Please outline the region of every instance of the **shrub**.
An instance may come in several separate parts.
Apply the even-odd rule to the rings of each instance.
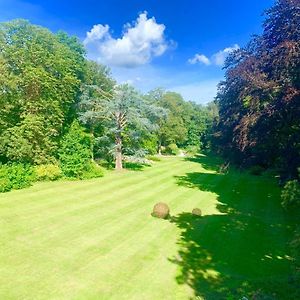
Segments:
[[[11,190],[12,189],[21,189],[30,186],[31,184],[35,179],[33,170],[31,166],[29,165],[24,164],[12,163],[13,164],[1,165],[0,166],[0,192],[6,192]]]
[[[152,216],[159,218],[166,219],[169,215],[170,210],[169,209],[168,205],[164,203],[161,202],[156,204],[155,205],[153,209]]]
[[[66,177],[77,178],[81,178],[84,172],[87,165],[90,161],[92,156],[91,149],[91,137],[85,132],[76,120],[71,126],[69,131],[63,138],[61,144],[61,148],[59,152],[60,164],[61,169],[63,173]]]
[[[58,179],[62,176],[62,172],[59,166],[54,164],[43,164],[45,165],[40,165],[36,166],[34,170],[35,172],[36,180],[41,181],[53,181]]]
[[[12,185],[10,180],[9,177],[9,169],[7,165],[0,165],[0,191],[1,193],[9,191],[12,189]]]
[[[197,208],[195,208],[192,210],[192,214],[197,216],[201,216],[202,214],[202,213],[201,209]]]
[[[282,202],[281,203],[283,207],[287,209],[290,208],[297,206],[300,206],[300,185],[298,181],[296,180],[291,180],[286,183],[283,189],[281,194],[281,198]]]
[[[170,144],[164,149],[164,154],[174,155],[178,155],[179,154],[179,150],[178,146],[174,143]]]
[[[157,141],[155,135],[148,137],[142,141],[141,145],[143,149],[145,149],[147,153],[152,155],[156,153],[157,151]]]
[[[150,160],[151,161],[158,162],[162,160],[157,156],[153,155],[149,155],[145,157],[147,158],[146,159]]]
[[[92,163],[87,164],[86,168],[84,170],[81,178],[84,179],[88,179],[102,177],[103,175],[103,169],[97,164],[94,162],[90,162]]]
[[[190,145],[185,148],[185,149],[188,154],[188,155],[193,156],[194,156],[199,153],[200,149],[200,147],[195,145]]]

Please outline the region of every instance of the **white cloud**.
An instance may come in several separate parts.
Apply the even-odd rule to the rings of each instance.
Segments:
[[[202,54],[194,54],[196,55],[192,58],[188,59],[188,63],[192,64],[201,63],[205,64],[206,65],[210,65],[212,64],[218,66],[223,66],[226,59],[229,54],[234,51],[240,49],[239,45],[238,44],[234,44],[232,47],[228,47],[221,50],[214,54],[209,58],[206,56]]]
[[[107,35],[109,34],[109,27],[110,26],[106,25],[96,24],[98,25],[94,25],[90,32],[87,32],[86,37],[84,41],[84,45],[87,45],[103,38]]]
[[[187,61],[191,64],[195,64],[199,62],[200,62],[206,65],[210,65],[211,63],[209,59],[209,58],[202,54],[195,54],[195,56]]]
[[[231,47],[228,47],[216,53],[212,56],[212,59],[215,65],[220,66],[224,65],[224,63],[228,55],[232,52],[241,48],[238,46],[240,45],[236,44]]]
[[[87,34],[84,43],[87,48],[92,55],[94,59],[111,66],[114,66],[130,68],[146,64],[155,56],[160,56],[168,49],[168,43],[164,37],[165,25],[157,23],[154,17],[150,18],[147,17],[147,11],[139,15],[133,25],[127,24],[124,26],[124,30],[122,36],[118,38],[112,38],[108,25],[94,25],[92,29]]]

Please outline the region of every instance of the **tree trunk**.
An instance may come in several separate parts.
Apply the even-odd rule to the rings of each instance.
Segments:
[[[91,136],[90,146],[91,156],[91,160],[94,161],[94,132],[92,128],[90,132]]]
[[[116,137],[116,145],[115,162],[115,169],[117,170],[121,170],[123,169],[122,160],[122,139],[120,134],[118,133]]]
[[[161,147],[162,149],[161,141],[158,141],[158,155],[161,155]]]

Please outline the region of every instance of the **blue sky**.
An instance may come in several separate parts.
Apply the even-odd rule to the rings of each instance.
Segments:
[[[223,78],[224,72],[222,68],[223,59],[234,49],[244,46],[253,34],[261,33],[262,12],[273,4],[273,0],[254,0],[250,1],[230,0],[216,0],[212,1],[204,0],[172,0],[167,1],[149,0],[118,0],[78,1],[0,0],[0,21],[6,21],[16,18],[24,18],[29,20],[33,23],[47,27],[54,32],[61,29],[73,35],[77,35],[84,43],[88,51],[88,57],[94,59],[111,67],[113,75],[118,81],[131,83],[141,90],[146,91],[156,87],[162,87],[182,93],[185,99],[205,103],[212,100],[215,95],[218,82]]]

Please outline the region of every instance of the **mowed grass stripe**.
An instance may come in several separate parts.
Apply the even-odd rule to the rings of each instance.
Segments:
[[[0,299],[138,299],[177,299],[188,300],[197,294],[191,277],[185,284],[179,284],[176,280],[179,271],[178,266],[169,260],[178,256],[178,252],[184,250],[182,237],[186,235],[185,230],[197,230],[190,239],[199,238],[199,251],[204,250],[211,258],[211,264],[198,266],[199,270],[210,268],[233,280],[214,282],[215,287],[236,290],[241,280],[250,280],[263,284],[270,274],[268,266],[259,269],[259,263],[248,252],[260,254],[251,244],[261,243],[261,250],[276,248],[272,253],[280,255],[284,246],[284,227],[274,227],[277,220],[283,220],[282,213],[276,206],[273,199],[267,198],[272,185],[263,178],[255,177],[235,171],[229,174],[221,175],[207,168],[209,161],[205,158],[205,168],[199,163],[179,158],[166,158],[143,171],[130,171],[119,173],[109,172],[102,178],[90,181],[45,183],[25,190],[5,194],[4,204],[0,198],[0,217],[6,219],[5,228],[0,228]],[[194,228],[180,228],[174,220],[159,220],[150,216],[153,205],[160,201],[168,203],[173,216],[179,217],[181,213],[190,213],[194,207],[198,207],[204,212]],[[219,299],[209,279],[195,288],[208,298]],[[282,271],[283,280],[287,276],[283,265],[277,264],[274,275],[274,279]],[[261,251],[260,259],[269,251]],[[197,261],[197,257],[183,257]],[[272,216],[265,211],[275,212]],[[237,256],[242,258],[236,261]]]
[[[164,172],[160,173],[163,174],[167,174]],[[120,217],[122,217],[122,213],[121,212]],[[161,183],[163,183],[162,180]],[[178,172],[178,167],[177,170]],[[154,193],[155,195],[155,190]],[[174,170],[174,169],[173,168],[173,170]],[[160,171],[160,170],[159,169],[159,171]],[[116,215],[116,217],[117,217],[117,216]],[[76,230],[75,229],[75,231],[76,231]]]
[[[105,209],[104,211],[99,213],[99,215],[94,218],[94,215],[91,215],[91,219],[97,220],[101,220],[104,222],[109,221],[111,218],[109,214],[106,213],[110,211],[112,212],[110,213],[114,213],[115,209],[113,208],[108,207],[106,211]],[[81,227],[82,225],[86,225],[86,221],[85,219],[84,224],[82,224],[75,219],[74,222],[71,222],[72,230],[74,231],[75,235],[77,235],[76,226]],[[121,204],[117,203],[116,204],[118,207],[117,212],[120,214],[115,217],[122,219],[124,212],[121,208],[120,210],[120,205]],[[49,234],[46,236],[38,237],[40,241],[41,240],[46,239],[50,239],[51,241],[51,233],[49,236]],[[143,205],[142,201],[141,200],[143,199],[143,195],[138,195],[138,198],[140,198],[139,205]],[[129,208],[130,210],[130,203],[126,202],[125,208]],[[59,223],[57,224],[58,230],[60,226],[64,225]],[[147,190],[143,188],[139,189],[143,192]],[[161,187],[164,187],[163,181],[160,183],[162,183]],[[95,209],[94,211],[97,216],[98,213]],[[137,190],[134,190],[135,194],[137,194]],[[152,193],[149,198],[150,198],[150,201],[152,197]],[[155,192],[154,190],[153,195],[155,195],[156,191]],[[161,191],[164,192],[161,194],[165,194],[165,191]],[[95,223],[90,224],[93,226],[94,224]],[[101,226],[103,225],[101,224],[97,224]],[[74,229],[73,225],[74,226],[76,227]],[[67,236],[70,238],[70,235]],[[134,202],[135,200],[131,201]],[[168,195],[168,190],[167,193]],[[107,215],[106,217],[104,216]],[[64,227],[66,226],[65,224]]]
[[[117,270],[126,270],[125,272],[119,271],[116,275],[116,273],[110,272],[105,278],[110,275],[120,277],[120,272],[124,275],[124,283],[126,280],[126,278],[130,278],[130,282],[132,282],[132,288],[137,285],[135,283],[135,278],[141,277],[140,274],[141,273],[149,274],[150,268],[155,270],[156,268],[157,262],[154,261],[154,265],[149,266],[149,261],[146,260],[144,264],[143,262],[144,254],[138,264],[131,264],[132,257],[135,257],[135,260],[139,260],[139,253],[145,253],[153,251],[157,254],[155,250],[159,249],[164,251],[167,249],[174,249],[175,240],[169,238],[165,240],[161,240],[163,236],[169,237],[171,232],[177,231],[175,225],[171,224],[167,221],[155,220],[148,222],[149,230],[155,232],[155,227],[159,226],[160,226],[161,229],[154,234],[152,239],[148,241],[147,249],[142,250],[138,247],[136,252],[133,253],[130,257],[126,257],[125,262],[121,262],[121,265],[118,265],[114,268]],[[195,194],[197,194],[197,191],[189,189],[185,189],[179,193],[173,190],[173,193],[167,195],[172,199],[170,206],[178,211],[179,207],[184,211],[186,207],[186,202],[181,201],[183,196],[191,202],[190,206],[195,200]],[[128,246],[126,241],[123,248],[125,249],[120,248],[124,245],[121,244],[119,245],[118,249],[114,249],[113,252],[117,251],[116,256],[118,260],[120,256],[119,257],[118,253],[123,253],[127,246]],[[111,252],[109,257],[106,258],[111,261],[116,261],[113,257],[113,253]],[[158,268],[162,274],[164,274],[164,270],[162,268]],[[147,266],[147,273],[143,267],[145,263]],[[113,277],[109,282],[116,282]],[[116,288],[113,287],[114,293],[116,292]],[[137,241],[142,242],[142,240],[138,238]],[[123,292],[119,294],[116,295],[122,296]],[[162,259],[167,259],[168,254],[167,256]],[[155,275],[159,277],[159,274]],[[113,295],[108,296],[112,297]]]
[[[81,194],[83,190],[87,190],[92,187],[99,188],[99,192],[105,193],[108,191],[113,191],[113,188],[129,185],[137,181],[137,175],[143,176],[142,172],[133,172],[115,173],[109,172],[106,177],[82,181],[63,181],[57,182],[39,183],[32,187],[24,190],[11,191],[11,192],[0,195],[1,199],[0,203],[1,213],[5,214],[5,208],[10,209],[11,201],[15,201],[14,206],[14,212],[17,213],[17,205],[21,204],[21,212],[27,207],[31,209],[40,209],[41,207],[45,207],[47,200],[51,199],[50,205],[55,205],[60,202],[60,198],[62,195],[66,196],[66,200],[72,200],[77,193]],[[169,169],[169,165],[173,163],[171,161],[161,165],[157,168],[154,167],[147,169],[148,174],[163,172]],[[37,185],[41,190],[35,190]],[[180,160],[176,162],[180,165]],[[53,199],[56,195],[57,200]],[[49,186],[53,188],[46,188]]]
[[[112,250],[103,257],[99,256],[89,263],[91,264],[84,266],[89,269],[81,270],[78,275],[84,271],[88,274],[92,274],[91,269],[98,265],[100,266],[103,260],[110,262],[109,269],[101,270],[101,274],[99,274],[99,281],[109,282],[110,287],[115,293],[119,282],[119,281],[113,277],[120,277],[123,273],[125,277],[124,282],[126,278],[134,279],[133,275],[137,273],[143,266],[142,261],[139,261],[139,254],[146,252],[148,248],[151,249],[151,245],[156,239],[162,235],[162,231],[166,235],[170,234],[168,227],[173,231],[176,230],[168,221],[164,221],[153,219],[147,213],[147,217],[138,214],[139,217],[135,220],[135,226],[132,230],[131,234],[126,234],[122,240],[116,245],[112,245]],[[182,198],[183,193],[193,194],[195,191],[181,191],[181,193],[177,194],[176,198]],[[155,231],[154,228],[162,224],[164,225],[159,231]],[[169,244],[174,245],[174,240],[169,238],[168,240]],[[146,219],[145,226],[142,226],[142,219]],[[108,245],[111,239],[107,239]],[[103,296],[100,291],[99,296]],[[170,199],[173,196],[171,192]],[[140,230],[141,226],[144,230]],[[126,270],[125,272],[121,270]],[[135,263],[131,262],[135,261]]]
[[[88,194],[84,193],[83,199],[80,203],[76,203],[78,206],[74,205],[75,209],[70,209],[74,206],[68,206],[69,208],[62,212],[58,209],[54,209],[61,212],[57,215],[48,209],[47,208],[46,214],[50,216],[50,221],[49,219],[48,224],[45,219],[45,212],[41,217],[41,212],[35,217],[31,216],[31,218],[27,215],[31,224],[35,224],[35,222],[41,222],[44,227],[60,219],[62,220],[63,224],[61,224],[58,222],[55,223],[57,227],[58,227],[66,223],[62,217],[74,216],[76,213],[81,215],[85,212],[90,215],[91,209],[101,209],[103,206],[109,210],[110,206],[114,205],[118,205],[118,208],[122,207],[123,201],[118,201],[117,197],[122,196],[122,198],[130,197],[131,192],[134,195],[140,191],[147,191],[150,185],[151,187],[151,182],[145,180],[144,184],[139,184],[138,186],[132,185],[125,186],[125,190],[120,188],[114,193],[110,193],[109,197],[105,197],[105,199],[101,201],[96,197],[94,201],[89,200],[90,194],[94,192],[89,190]],[[161,185],[168,180],[168,172],[163,172],[161,176]],[[37,234],[40,228],[36,225],[34,229]],[[115,199],[116,204],[110,199]],[[21,228],[22,230],[25,229],[26,231],[26,226],[25,228]],[[106,214],[105,209],[103,214]],[[105,195],[102,192],[101,195]],[[100,197],[104,199],[104,196]],[[84,200],[86,196],[87,200]]]
[[[93,182],[92,189],[87,189],[85,186],[82,192],[80,189],[76,195],[76,190],[72,193],[67,193],[65,194],[56,189],[58,195],[65,197],[65,201],[53,199],[53,195],[49,195],[48,203],[39,203],[39,206],[35,208],[37,215],[41,215],[40,212],[40,208],[42,207],[46,208],[47,213],[51,207],[61,210],[61,206],[65,206],[68,211],[70,207],[70,203],[68,203],[68,199],[72,203],[73,201],[75,206],[78,205],[77,201],[81,203],[81,200],[88,200],[84,202],[89,204],[89,196],[95,194],[95,189],[99,190],[99,194],[95,197],[98,202],[98,196],[101,197],[107,192],[113,195],[111,191],[122,190],[123,187],[128,187],[132,186],[132,183],[136,183],[136,178],[130,183],[131,178],[124,175],[124,176],[120,177],[118,173],[118,177],[122,178],[123,183],[120,186],[116,180],[110,180],[119,186],[118,187],[112,188],[111,186],[107,187],[107,186],[102,190],[100,179],[99,182],[100,187],[96,185],[98,184]],[[32,219],[32,215],[33,211],[29,210],[22,210],[22,214],[17,214],[12,216],[24,217],[25,219],[28,215],[28,218]],[[1,209],[1,217],[5,216],[5,210]],[[15,209],[13,213],[16,213]]]

